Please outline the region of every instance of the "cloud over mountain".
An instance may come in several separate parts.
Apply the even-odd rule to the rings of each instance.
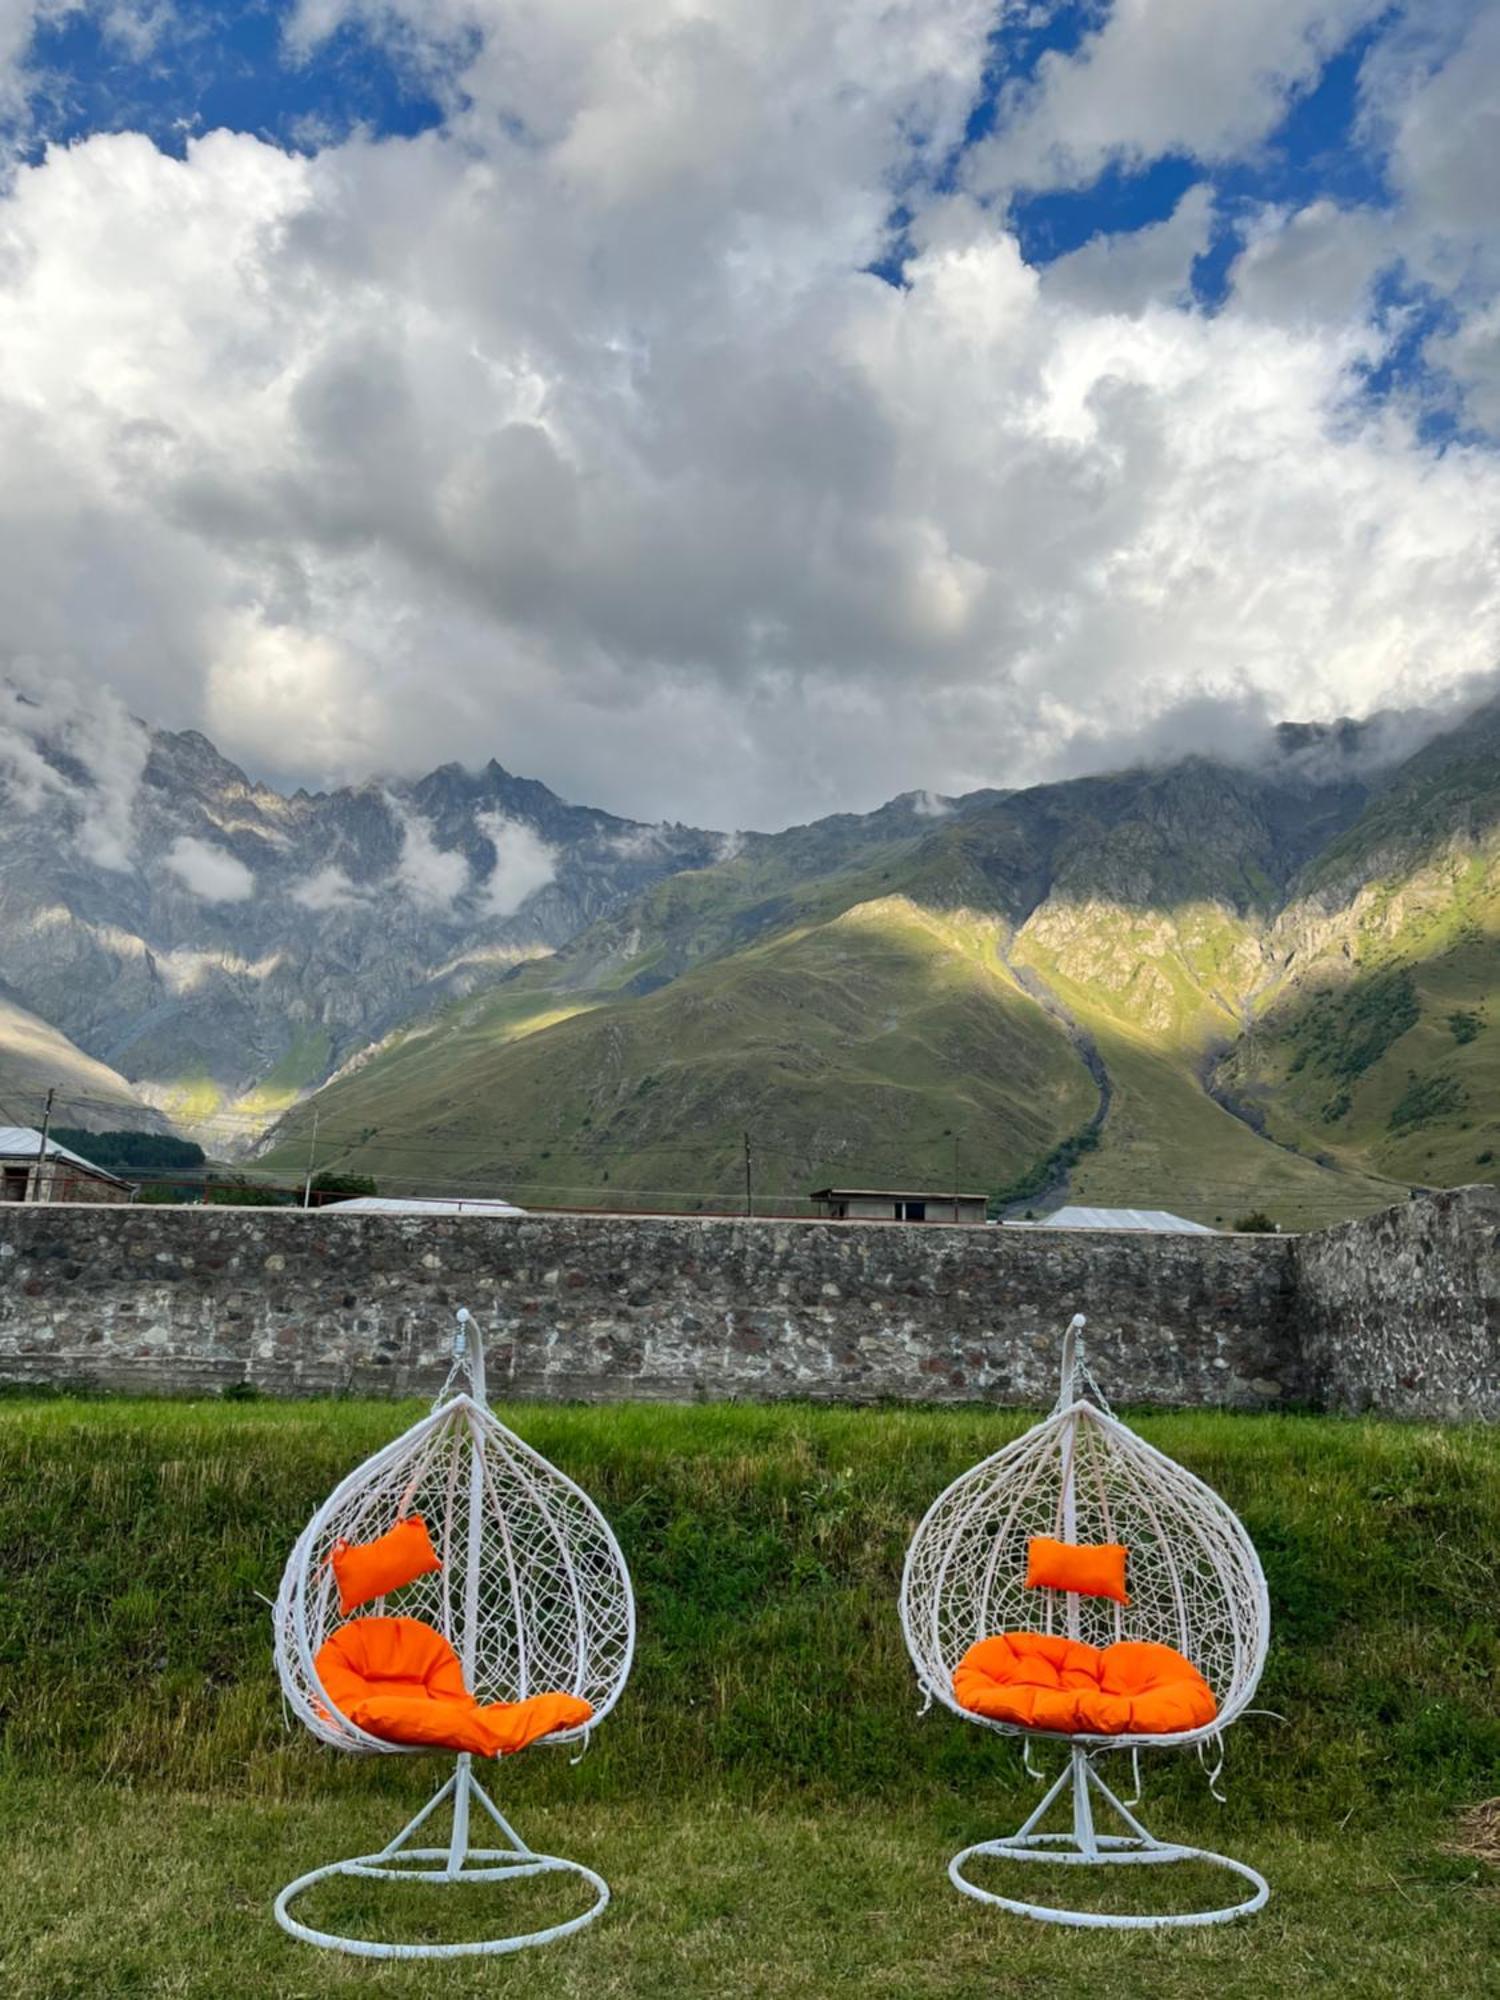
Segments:
[[[494,747],[571,794],[644,816],[768,825],[926,785],[946,794],[1075,767],[1088,741],[1211,714],[1332,714],[1432,699],[1500,658],[1498,264],[1486,169],[1499,53],[1493,11],[1441,4],[1360,43],[1347,152],[1370,158],[1380,195],[1289,183],[1274,201],[1237,194],[1212,174],[1257,154],[1351,36],[1375,34],[1366,0],[1284,0],[1250,11],[1120,0],[1089,33],[997,86],[990,74],[1036,11],[956,0],[725,1],[690,13],[659,0],[519,9],[497,0],[303,0],[288,19],[289,60],[312,65],[338,29],[394,49],[445,112],[423,133],[350,133],[304,151],[247,132],[209,131],[175,156],[140,131],[97,131],[21,163],[0,200],[0,650],[107,684],[134,711],[201,726],[259,772],[296,782],[420,768]],[[1014,201],[1027,186],[1066,191],[1167,156],[1192,158],[1197,178],[1165,218],[1029,257]],[[469,862],[408,831],[407,886],[441,903],[469,885]],[[27,46],[14,0],[0,18],[12,102]],[[1217,253],[1223,292],[1205,296],[1196,270]]]

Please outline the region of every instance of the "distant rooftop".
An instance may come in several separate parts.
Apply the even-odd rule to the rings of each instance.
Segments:
[[[0,1158],[36,1162],[42,1146],[42,1135],[38,1129],[18,1126],[0,1126]],[[65,1160],[83,1168],[92,1174],[120,1186],[131,1186],[130,1182],[50,1139],[46,1143],[46,1154],[49,1159]]]
[[[988,1196],[983,1192],[971,1192],[935,1191],[931,1189],[887,1189],[836,1187],[828,1187],[810,1191],[809,1199],[819,1200],[853,1198],[950,1203],[955,1201],[971,1203],[988,1201]]]
[[[323,1210],[346,1214],[372,1213],[422,1215],[478,1214],[496,1216],[521,1216],[528,1212],[501,1199],[426,1199],[418,1197],[388,1197],[366,1196],[320,1204]]]
[[[1077,1205],[1066,1205],[1032,1223],[1014,1223],[1009,1226],[1140,1231],[1156,1233],[1183,1233],[1206,1234],[1218,1233],[1207,1226],[1164,1210],[1127,1208],[1108,1208]]]

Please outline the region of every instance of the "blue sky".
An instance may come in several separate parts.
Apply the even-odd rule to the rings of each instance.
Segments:
[[[49,143],[69,143],[99,132],[140,131],[164,151],[180,155],[191,138],[219,128],[251,134],[290,150],[313,151],[359,132],[377,137],[408,136],[439,127],[462,94],[461,76],[475,37],[458,31],[423,50],[355,14],[307,48],[292,45],[297,0],[195,0],[153,34],[121,34],[109,6],[84,2],[37,27],[28,57],[31,125],[21,150],[36,161]],[[1289,91],[1281,118],[1243,158],[1205,162],[1184,149],[1114,162],[1079,184],[1012,192],[1004,209],[1026,259],[1039,268],[1097,238],[1126,235],[1167,219],[1190,188],[1208,188],[1216,199],[1212,239],[1190,268],[1192,297],[1207,311],[1222,302],[1247,217],[1272,204],[1300,207],[1321,198],[1378,212],[1391,203],[1379,146],[1360,132],[1360,77],[1370,53],[1402,23],[1402,8],[1393,5],[1336,42],[1314,73]],[[939,188],[959,185],[968,151],[996,131],[1015,92],[1034,82],[1045,60],[1076,55],[1109,17],[1109,0],[1061,0],[997,18],[960,139],[934,178]],[[1396,352],[1367,374],[1368,393],[1418,392],[1428,433],[1441,442],[1460,428],[1442,372],[1425,368],[1425,334],[1446,324],[1443,309],[1416,289],[1407,293],[1421,310]],[[899,189],[892,192],[890,240],[870,267],[895,284],[902,280],[908,207]],[[1386,296],[1402,296],[1400,270],[1392,270]]]
[[[342,25],[304,57],[287,47],[287,30],[295,11],[291,0],[194,0],[146,45],[112,31],[109,11],[89,6],[38,25],[29,57],[35,81],[30,100],[36,123],[25,150],[34,159],[48,141],[71,141],[99,131],[145,131],[162,149],[181,154],[188,137],[221,127],[265,137],[290,148],[309,149],[361,127],[378,134],[410,134],[439,124],[443,114],[418,63],[402,60],[398,49],[372,37],[358,21]]]
[[[766,824],[921,786],[936,794],[1119,759],[1134,743],[1235,745],[1279,719],[1457,698],[1500,659],[1500,18],[1479,0],[823,0],[616,0],[193,0],[0,0],[0,652],[117,692],[139,713],[205,728],[250,767],[293,782],[484,754],[633,814]],[[730,745],[728,781],[702,743]]]
[[[109,7],[85,5],[38,25],[28,56],[33,127],[24,144],[27,157],[38,158],[46,145],[117,130],[144,131],[164,150],[180,154],[191,136],[222,127],[259,136],[291,149],[313,150],[358,128],[376,135],[410,135],[442,124],[445,90],[462,71],[466,37],[447,42],[440,72],[360,17],[346,20],[306,52],[288,45],[296,0],[195,0],[146,44],[112,30]],[[1207,182],[1226,205],[1308,201],[1322,195],[1348,203],[1380,205],[1387,199],[1378,152],[1356,136],[1361,63],[1398,15],[1396,8],[1372,25],[1361,26],[1332,52],[1313,81],[1291,93],[1284,116],[1249,158],[1212,166],[1175,151],[1140,164],[1112,165],[1086,185],[1019,195],[1009,209],[1028,260],[1043,264],[1100,234],[1127,232],[1167,217],[1188,187]],[[1044,56],[1074,54],[1109,13],[1108,4],[1065,1],[1023,24],[1009,21],[993,30],[961,144],[950,156],[946,179],[957,179],[965,149],[993,132],[1007,93],[1034,78]],[[1207,268],[1197,284],[1211,300],[1221,273]]]

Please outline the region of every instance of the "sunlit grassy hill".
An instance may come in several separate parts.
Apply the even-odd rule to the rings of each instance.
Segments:
[[[988,1186],[999,1164],[1015,1171],[1048,1152],[1089,1119],[1097,1094],[1064,1029],[1006,970],[994,917],[929,911],[902,897],[869,901],[715,958],[645,995],[549,992],[491,994],[396,1044],[319,1095],[327,1157],[391,1180],[425,1168],[436,1185],[503,1185],[533,1199],[587,1200],[591,1190],[688,1206],[703,1192],[744,1185],[744,1134],[751,1134],[753,1186],[761,1197],[800,1195],[827,1178],[897,1179]],[[412,1151],[412,1133],[443,1149],[442,1161]]]
[[[1491,712],[1417,755],[1335,844],[1302,874],[1271,938],[1276,975],[1258,997],[1253,1024],[1221,1068],[1225,1082],[1262,1111],[1270,1134],[1400,1179],[1439,1185],[1493,1178],[1500,1143],[1500,824],[1500,714]]]

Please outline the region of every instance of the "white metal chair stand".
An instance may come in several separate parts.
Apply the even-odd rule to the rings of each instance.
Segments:
[[[577,1696],[593,1708],[587,1723],[554,1730],[536,1740],[552,1745],[582,1742],[617,1702],[628,1675],[634,1650],[635,1610],[629,1575],[617,1541],[597,1507],[578,1487],[498,1421],[486,1402],[483,1351],[477,1326],[461,1311],[449,1377],[431,1412],[349,1475],[315,1513],[290,1554],[275,1607],[275,1653],[283,1694],[291,1709],[321,1741],[352,1752],[414,1755],[427,1747],[374,1735],[342,1713],[320,1678],[317,1660],[343,1615],[331,1560],[341,1545],[362,1544],[420,1513],[441,1565],[404,1583],[393,1611],[433,1629],[458,1657],[466,1690],[481,1704],[517,1703],[547,1690]],[[275,1919],[293,1938],[367,1958],[434,1959],[509,1953],[566,1936],[596,1919],[610,1900],[605,1879],[579,1862],[532,1851],[474,1775],[472,1752],[460,1750],[455,1769],[413,1819],[383,1849],[311,1870],[288,1885],[275,1900]],[[312,1928],[291,1913],[300,1893],[329,1878],[426,1883],[436,1888],[510,1883],[554,1873],[575,1876],[593,1892],[589,1908],[543,1930],[455,1943],[399,1943],[351,1938]],[[452,1813],[446,1845],[417,1845],[419,1837],[443,1807]],[[388,1606],[381,1596],[368,1607],[383,1618]]]
[[[1095,1761],[1108,1751],[1203,1746],[1246,1709],[1261,1676],[1269,1638],[1269,1606],[1261,1564],[1241,1522],[1217,1495],[1114,1417],[1083,1359],[1081,1314],[1066,1330],[1059,1398],[1048,1418],[956,1480],[928,1510],[908,1550],[901,1588],[902,1626],[923,1692],[972,1723],[1067,1748],[1063,1769],[1016,1834],[968,1846],[949,1863],[950,1880],[967,1896],[1037,1920],[1085,1928],[1143,1929],[1224,1923],[1262,1908],[1269,1894],[1267,1882],[1249,1865],[1216,1853],[1156,1839],[1100,1775]],[[965,1709],[955,1697],[954,1672],[971,1646],[992,1635],[1022,1632],[1057,1634],[1098,1647],[1135,1639],[1172,1647],[1204,1677],[1218,1707],[1205,1725],[1166,1734],[1078,1734],[1023,1726]],[[971,1861],[983,1859],[1090,1867],[1198,1862],[1225,1870],[1249,1884],[1249,1895],[1221,1907],[1170,1914],[1117,1914],[1053,1907],[979,1886],[965,1872]],[[1106,1597],[1026,1585],[1030,1538],[1047,1536],[1071,1545],[1124,1544],[1129,1552],[1129,1607]],[[1096,1802],[1113,1813],[1123,1831],[1101,1833],[1095,1823]],[[1072,1810],[1066,1830],[1042,1831],[1043,1821],[1058,1808]]]

